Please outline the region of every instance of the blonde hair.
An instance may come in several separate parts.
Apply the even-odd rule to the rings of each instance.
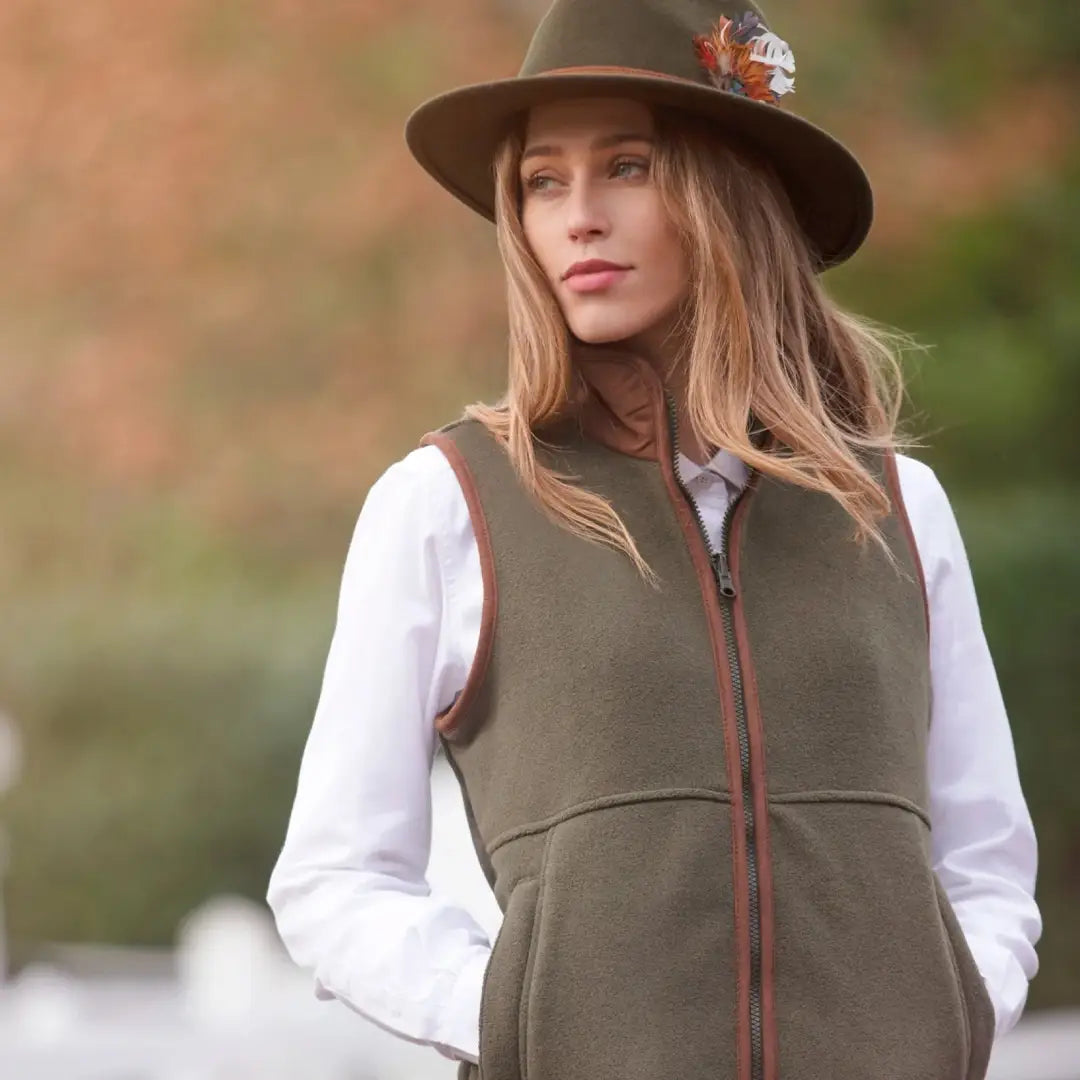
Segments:
[[[853,451],[860,447],[890,450],[918,444],[897,432],[905,392],[898,353],[917,344],[907,335],[841,309],[825,292],[783,186],[768,163],[746,147],[721,140],[692,116],[658,108],[651,173],[689,256],[691,287],[676,335],[681,342],[673,367],[681,366],[688,420],[702,444],[724,448],[764,474],[830,495],[854,518],[856,540],[875,539],[895,566],[895,559],[875,522],[890,511],[890,498]],[[466,406],[463,415],[481,422],[504,446],[523,487],[551,520],[578,536],[623,550],[650,584],[657,580],[611,502],[541,463],[535,452],[543,427],[570,414],[583,384],[572,363],[568,328],[544,272],[531,252],[521,225],[519,169],[525,117],[500,145],[495,158],[497,242],[505,267],[509,329],[507,391],[494,405],[478,402]],[[746,422],[750,414],[784,446],[783,454],[754,445]]]

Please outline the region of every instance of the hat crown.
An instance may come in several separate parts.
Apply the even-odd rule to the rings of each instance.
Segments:
[[[710,0],[574,0],[555,0],[537,27],[521,67],[519,77],[532,76],[567,68],[600,67],[647,71],[708,85],[709,80],[695,53],[694,36],[708,33],[722,16],[735,22],[749,14],[765,22],[759,7],[745,0],[723,3]]]

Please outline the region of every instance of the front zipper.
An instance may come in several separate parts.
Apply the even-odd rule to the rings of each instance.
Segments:
[[[722,522],[720,549],[714,552],[697,503],[682,481],[679,463],[677,408],[670,392],[665,389],[672,446],[672,459],[677,485],[691,507],[708,554],[719,593],[727,602],[720,605],[734,696],[741,771],[743,819],[747,848],[751,966],[749,1001],[751,1032],[751,1080],[761,1080],[763,1073],[763,1057],[760,908],[758,873],[755,843],[755,823],[747,715],[741,670],[733,623],[733,605],[736,591],[728,560],[729,531],[732,514],[740,499],[744,497],[755,470],[750,468],[746,487],[728,502]]]

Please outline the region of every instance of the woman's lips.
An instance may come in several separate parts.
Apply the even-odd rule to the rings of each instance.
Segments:
[[[610,287],[619,281],[629,272],[627,268],[611,268],[603,270],[577,273],[567,278],[565,282],[566,286],[574,291],[582,293],[600,291]]]

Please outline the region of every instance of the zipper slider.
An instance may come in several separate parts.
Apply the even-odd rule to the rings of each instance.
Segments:
[[[726,553],[722,550],[712,554],[711,559],[713,569],[721,594],[727,597],[735,597],[736,593],[734,582],[729,569]]]

